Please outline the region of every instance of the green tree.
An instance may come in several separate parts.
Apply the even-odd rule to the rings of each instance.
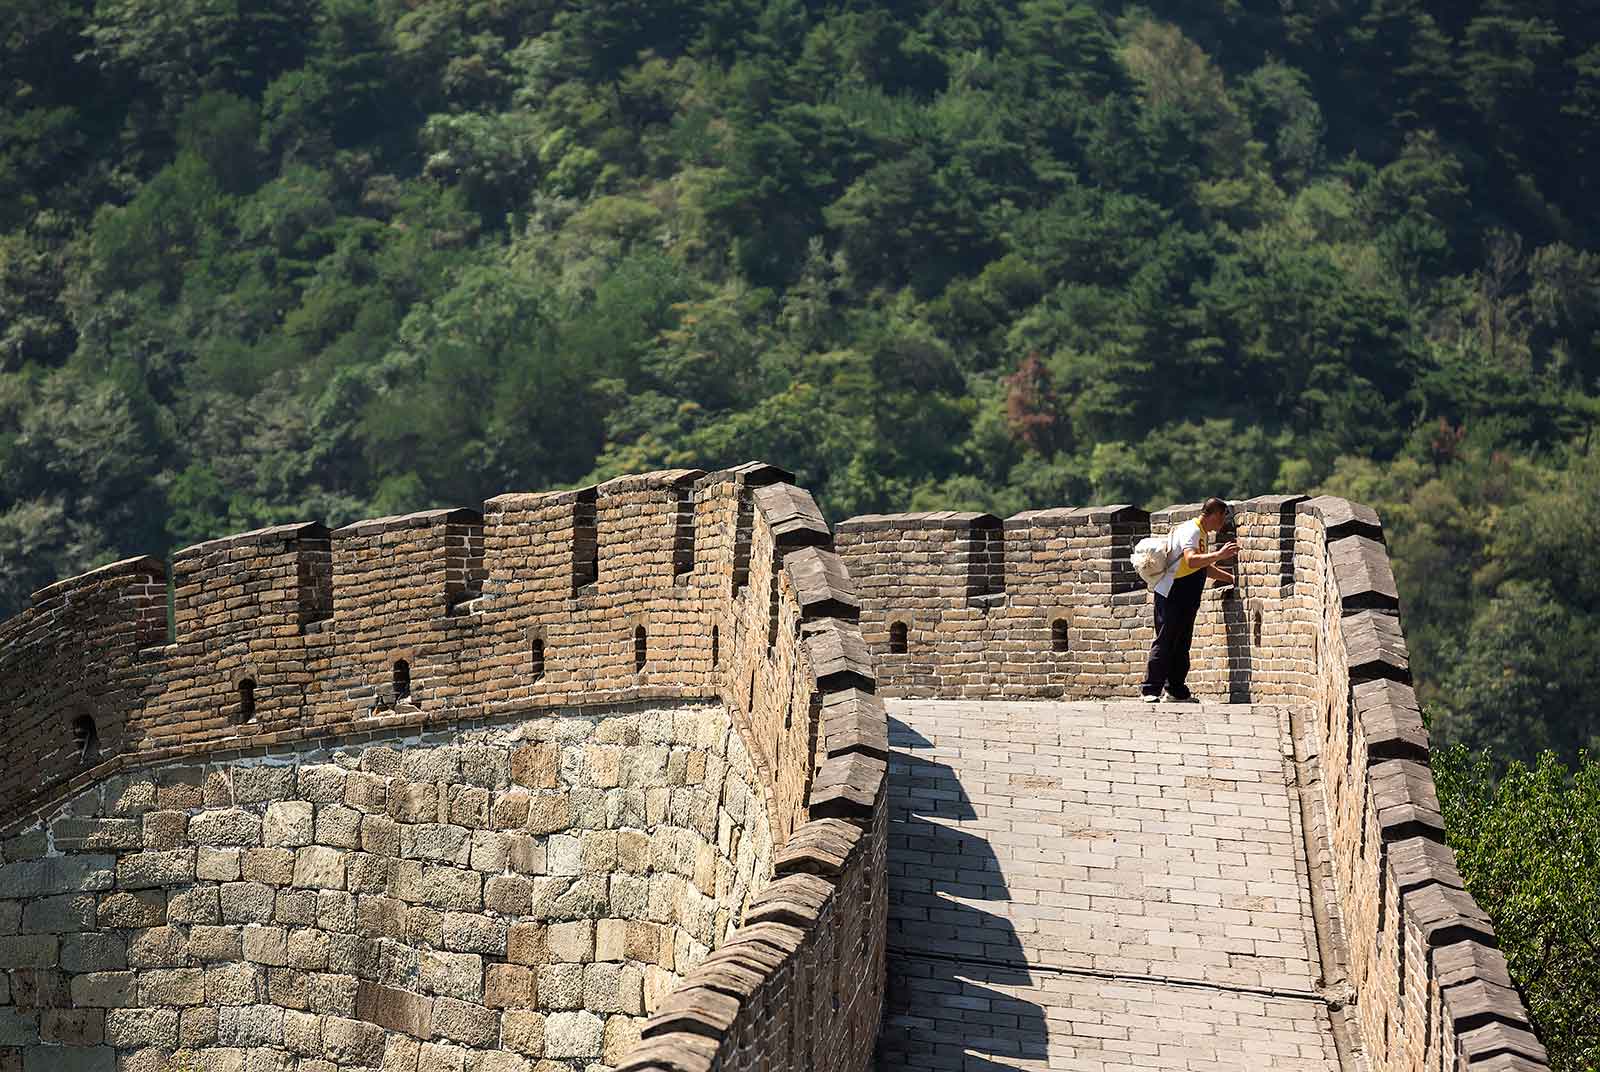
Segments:
[[[1580,755],[1576,769],[1569,769],[1547,752],[1531,765],[1516,763],[1498,775],[1490,757],[1457,748],[1434,753],[1433,768],[1449,839],[1469,891],[1491,914],[1500,945],[1557,1072],[1585,1072],[1600,1063],[1600,1025],[1593,1012],[1600,1003],[1600,762]]]

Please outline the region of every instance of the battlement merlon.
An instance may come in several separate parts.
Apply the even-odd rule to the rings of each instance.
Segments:
[[[838,560],[809,559],[788,569],[784,557],[797,549],[831,552],[832,536],[814,501],[782,468],[754,462],[713,472],[679,469],[623,477],[583,489],[498,495],[477,509],[443,509],[361,520],[334,530],[314,521],[277,525],[193,545],[173,555],[173,633],[169,641],[166,571],[154,557],[128,559],[46,587],[22,614],[0,626],[9,671],[0,686],[8,710],[33,712],[62,771],[0,793],[12,805],[87,771],[73,710],[91,708],[101,757],[166,755],[268,739],[287,743],[377,720],[386,726],[456,711],[492,714],[548,705],[721,695],[728,654],[748,630],[737,624],[751,613],[763,620],[756,664],[778,657],[771,631],[783,620],[856,617]],[[785,728],[804,729],[809,692],[783,691],[796,710],[773,714]],[[732,604],[748,580],[753,549],[762,562],[762,592],[737,612]]]
[[[165,567],[155,558],[141,556],[118,561],[35,591],[27,608],[0,626],[0,711],[5,714],[7,764],[0,771],[0,801],[19,799],[43,784],[59,783],[122,749],[128,713],[135,708],[159,666],[158,648],[167,636],[167,591]]]

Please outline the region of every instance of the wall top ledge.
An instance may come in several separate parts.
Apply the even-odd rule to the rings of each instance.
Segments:
[[[174,553],[174,561],[197,557],[223,550],[249,546],[261,546],[281,542],[291,542],[302,539],[323,540],[330,538],[330,529],[318,522],[297,522],[262,528],[192,545]]]
[[[640,474],[631,474],[615,477],[596,486],[601,495],[611,495],[629,492],[685,487],[694,484],[706,475],[703,469],[669,469]]]
[[[152,580],[165,581],[166,571],[163,563],[152,556],[145,555],[132,557],[104,565],[73,577],[62,579],[32,593],[30,599],[32,605],[37,606],[77,588],[119,576],[149,576]]]
[[[334,530],[330,535],[335,538],[368,536],[411,528],[419,528],[451,523],[481,524],[484,516],[480,511],[466,508],[432,510],[359,521]]]
[[[796,474],[784,468],[759,461],[751,461],[711,474],[715,479],[725,479],[729,476],[740,478],[747,487],[756,488],[778,483],[791,484],[796,483]]]
[[[1368,536],[1381,542],[1383,538],[1381,521],[1376,511],[1369,506],[1334,496],[1320,496],[1301,502],[1298,506],[1298,511],[1315,517],[1323,522],[1330,540],[1339,536],[1356,534]]]
[[[1073,507],[1026,511],[1013,515],[1007,519],[1007,524],[1060,525],[1125,523],[1136,524],[1147,523],[1150,517],[1149,512],[1128,504],[1115,504],[1106,506],[1088,507]]]
[[[868,514],[858,515],[840,522],[837,528],[839,532],[881,528],[909,529],[922,528],[965,530],[974,527],[997,527],[1001,520],[993,514],[978,512],[946,511],[887,514]]]

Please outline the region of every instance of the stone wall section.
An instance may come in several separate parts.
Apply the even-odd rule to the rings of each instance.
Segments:
[[[1284,702],[1308,712],[1304,769],[1318,773],[1328,830],[1314,831],[1335,889],[1326,927],[1343,940],[1348,964],[1326,964],[1330,989],[1348,981],[1355,997],[1353,1045],[1374,1069],[1414,1072],[1466,1068],[1519,1072],[1546,1067],[1546,1057],[1507,971],[1487,916],[1468,894],[1447,845],[1428,759],[1428,737],[1413,693],[1397,592],[1378,517],[1367,507],[1332,497],[1267,496],[1232,504],[1231,521],[1215,542],[1240,541],[1234,589],[1208,589],[1197,621],[1190,684],[1199,694],[1249,702]],[[1200,511],[1193,503],[1146,515],[1127,507],[1029,512],[1003,521],[1002,588],[976,596],[964,584],[993,517],[973,514],[868,515],[840,523],[839,548],[862,595],[861,621],[886,695],[920,697],[1078,698],[1135,694],[1151,638],[1151,597],[1126,561],[1134,544],[1147,533],[1163,534]],[[1065,651],[1057,624],[1066,623]]]
[[[30,1067],[114,1068],[235,1068],[283,1057],[300,1069],[474,1067],[517,1072],[615,1064],[636,1041],[643,1019],[734,926],[771,873],[773,849],[756,774],[723,710],[700,706],[556,718],[374,745],[175,767],[115,777],[69,800],[55,821],[5,846],[23,859],[0,867],[0,959],[10,971],[12,1002],[0,1018],[0,1040]]]
[[[795,800],[796,824],[778,833],[773,881],[752,899],[741,927],[698,964],[642,1028],[643,1043],[618,1067],[618,1072],[859,1072],[872,1066],[886,980],[887,878],[887,725],[870,653],[857,621],[862,600],[811,497],[785,483],[771,483],[754,492],[748,565],[734,574],[731,615],[719,633],[724,703],[745,731],[755,761],[778,772],[769,784],[776,812]]]
[[[22,615],[0,626],[0,701],[15,728],[39,737],[37,769],[0,782],[0,814],[11,834],[4,859],[28,874],[18,898],[125,894],[154,914],[155,895],[117,888],[118,868],[67,862],[68,850],[36,832],[52,827],[96,786],[269,754],[296,756],[412,735],[640,704],[719,700],[749,761],[772,854],[772,882],[709,934],[724,939],[640,1027],[645,1041],[621,1062],[626,1069],[773,1068],[804,1052],[812,1069],[864,1069],[870,1064],[884,985],[886,727],[869,651],[857,624],[860,601],[813,500],[781,470],[754,463],[721,472],[674,471],[624,478],[578,491],[497,497],[478,510],[446,510],[361,522],[332,532],[310,522],[244,534],[179,552],[173,564],[174,637],[165,638],[165,570],[152,559],[129,560],[41,591]],[[65,945],[47,928],[0,958],[24,1046],[1,1058],[40,1068],[100,1068],[110,1043],[55,1030],[70,1005],[70,989],[35,986],[33,972],[61,980]],[[690,945],[674,940],[674,972],[693,963],[712,940],[688,929]],[[268,987],[260,1018],[301,1010]],[[99,747],[79,748],[71,726],[82,710]],[[477,1055],[466,1068],[521,1069],[511,1057]],[[300,1067],[320,1072],[342,1059],[303,1053]],[[157,1045],[118,1035],[119,1057]],[[425,1069],[436,1040],[418,1043],[416,1069]]]

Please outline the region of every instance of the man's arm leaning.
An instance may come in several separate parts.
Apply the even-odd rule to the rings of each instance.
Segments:
[[[1185,566],[1192,571],[1210,568],[1219,562],[1228,560],[1236,555],[1238,546],[1234,543],[1230,543],[1213,552],[1207,553],[1198,553],[1187,548],[1183,554],[1183,561]]]

